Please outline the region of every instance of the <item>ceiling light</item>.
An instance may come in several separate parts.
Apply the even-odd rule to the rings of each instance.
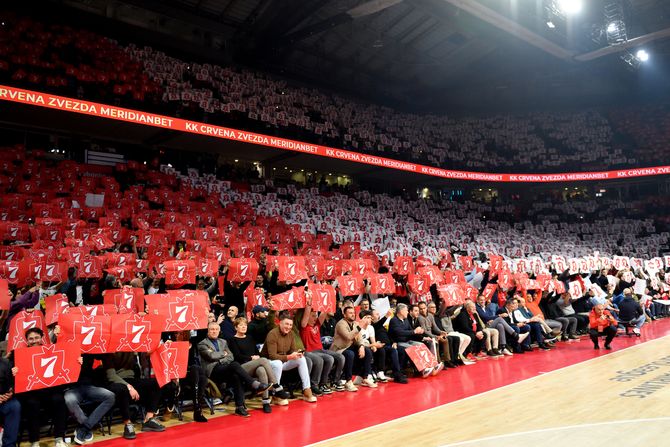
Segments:
[[[649,55],[645,50],[642,49],[637,51],[636,56],[641,62],[645,62],[648,61],[650,56]]]
[[[583,4],[582,0],[559,0],[559,7],[562,12],[567,15],[572,14],[577,14],[582,10]]]

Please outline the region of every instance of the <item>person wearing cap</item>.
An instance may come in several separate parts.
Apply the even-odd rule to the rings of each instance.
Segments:
[[[267,335],[272,328],[268,318],[269,312],[269,308],[259,305],[255,305],[252,309],[252,316],[253,318],[248,324],[247,334],[253,339],[256,345],[262,345],[265,341]]]

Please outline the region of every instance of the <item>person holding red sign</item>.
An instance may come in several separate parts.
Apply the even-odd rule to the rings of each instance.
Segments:
[[[7,447],[16,447],[18,438],[19,427],[21,416],[21,405],[18,399],[15,398],[14,391],[14,376],[12,373],[12,366],[10,362],[7,358],[2,357],[0,360],[0,414],[3,418],[2,446]]]
[[[18,398],[21,404],[23,415],[26,416],[28,432],[28,437],[31,447],[39,447],[40,431],[42,424],[40,417],[41,411],[45,406],[48,408],[46,415],[51,417],[53,424],[53,433],[56,447],[68,447],[64,440],[66,428],[66,423],[69,412],[64,399],[64,391],[65,387],[63,385],[54,387],[35,390],[19,394]],[[39,328],[30,328],[25,333],[27,347],[40,346],[44,344],[44,332]],[[22,373],[17,366],[11,370],[14,376]]]
[[[271,384],[261,382],[255,379],[246,371],[242,367],[238,362],[234,360],[234,356],[226,341],[219,338],[220,328],[219,324],[211,321],[208,325],[208,330],[207,337],[198,344],[198,350],[207,376],[218,385],[225,382],[230,386],[232,386],[236,408],[234,414],[244,417],[249,417],[244,401],[244,386],[248,386],[258,393],[262,393],[269,388]]]
[[[130,417],[130,401],[141,401],[144,406],[146,413],[142,426],[142,431],[151,432],[161,432],[166,429],[155,416],[158,409],[161,391],[155,378],[137,378],[135,373],[136,353],[132,352],[122,352],[113,354],[108,354],[103,357],[103,367],[106,373],[107,383],[107,388],[115,394],[117,406],[120,410],[124,426],[123,438],[128,439],[136,439],[135,429]]]
[[[344,387],[339,382],[341,376],[345,365],[345,357],[341,354],[334,351],[324,349],[321,339],[321,327],[326,320],[333,315],[325,312],[318,313],[312,310],[312,296],[313,292],[307,292],[306,305],[304,312],[300,321],[300,336],[307,351],[320,357],[323,361],[323,369],[319,386],[321,393],[328,394],[332,392],[328,384],[329,376],[334,364],[335,366],[335,387],[336,391],[344,391]]]

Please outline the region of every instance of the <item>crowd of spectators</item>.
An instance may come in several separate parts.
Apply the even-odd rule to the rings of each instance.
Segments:
[[[0,276],[10,281],[10,310],[3,313],[3,333],[9,335],[13,320],[44,311],[47,301],[61,296],[67,308],[103,305],[105,295],[119,288],[152,295],[190,288],[208,296],[208,323],[197,331],[163,334],[163,342],[190,341],[188,376],[161,386],[151,377],[149,353],[123,352],[81,356],[82,373],[78,382],[15,395],[11,384],[18,371],[12,354],[16,349],[57,341],[62,331],[57,320],[47,330],[29,329],[17,346],[8,345],[9,357],[0,361],[0,410],[5,416],[3,445],[15,446],[20,412],[29,420],[29,442],[38,444],[41,424],[53,419],[56,446],[63,447],[70,412],[76,422],[74,441],[80,444],[89,443],[102,416],[118,407],[124,438],[135,439],[135,419],[145,432],[165,431],[164,421],[186,396],[193,404],[193,421],[207,422],[201,408],[215,385],[234,402],[234,414],[249,418],[258,395],[263,412],[272,412],[272,405],[287,405],[295,390],[308,402],[316,402],[321,396],[383,386],[390,381],[404,385],[415,378],[449,374],[442,370],[472,365],[484,359],[518,355],[537,349],[545,352],[590,335],[595,349],[600,349],[599,338],[605,336],[605,349],[611,349],[618,328],[639,335],[645,323],[667,316],[669,257],[660,257],[659,249],[668,236],[656,232],[651,221],[625,219],[602,228],[598,220],[579,224],[518,222],[514,225],[494,221],[495,213],[505,214],[505,204],[496,210],[482,204],[411,201],[360,191],[353,194],[320,194],[318,189],[266,184],[239,185],[190,169],[183,174],[166,165],[159,172],[138,163],[117,166],[112,175],[93,174],[86,165],[45,160],[46,153],[15,147],[2,151]],[[165,264],[174,259],[192,263],[195,281],[176,286],[166,277]],[[242,280],[230,270],[240,259],[252,259],[259,266],[255,278]],[[436,363],[415,368],[409,351],[426,346]],[[44,277],[31,266],[52,262],[66,264],[59,277]],[[101,262],[99,273],[84,275],[82,260]],[[320,291],[334,290],[330,309],[322,309]],[[306,297],[297,310],[289,305],[301,292]],[[82,401],[97,404],[87,415],[82,409]],[[288,259],[304,266],[304,270],[287,268]],[[384,277],[392,283],[392,291],[380,284]],[[643,230],[647,237],[627,238]],[[35,402],[51,404],[37,411]],[[624,252],[618,258],[612,250],[615,246]],[[329,264],[338,274],[327,274]]]
[[[668,113],[664,107],[606,112],[592,110],[472,117],[464,117],[411,113],[363,102],[324,90],[236,66],[221,66],[178,59],[148,46],[126,45],[92,32],[5,14],[0,31],[0,82],[19,86],[239,128],[440,167],[493,172],[525,171],[534,173],[567,170],[600,170],[654,164],[657,150],[663,148],[668,136]]]

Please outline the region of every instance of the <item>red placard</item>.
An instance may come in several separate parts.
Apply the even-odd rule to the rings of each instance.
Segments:
[[[209,310],[209,298],[207,292],[202,291],[184,290],[170,290],[168,294],[152,295],[146,295],[145,299],[149,312],[161,316],[165,318],[164,325],[161,332],[167,332],[204,329],[207,327]]]
[[[459,262],[460,266],[463,270],[470,271],[473,269],[474,265],[473,258],[470,256],[459,256]]]
[[[128,314],[124,315],[115,315],[111,317],[111,331],[109,348],[110,352],[150,352],[157,348],[161,339],[161,330],[163,326],[163,318],[156,315],[149,315]]]
[[[297,282],[308,277],[304,257],[300,256],[291,256],[287,257],[277,257],[278,267],[278,280],[289,284]]]
[[[437,287],[438,294],[443,301],[445,306],[454,306],[463,304],[465,301],[465,294],[462,289],[460,285],[454,284],[449,284]]]
[[[111,334],[111,317],[99,315],[95,316],[87,316],[71,312],[63,313],[59,318],[59,325],[62,329],[58,340],[69,343],[76,343],[81,344],[81,353],[100,354],[114,351],[109,350],[109,342]]]
[[[461,289],[462,289],[466,299],[473,301],[476,301],[478,294],[478,289],[477,289],[473,286],[467,283],[463,284],[461,284]]]
[[[150,358],[156,379],[161,388],[172,380],[186,377],[188,370],[188,360],[189,342],[184,341],[182,342],[172,342],[164,344],[160,344],[156,350],[150,354]]]
[[[338,286],[338,288],[342,296],[346,297],[349,296],[356,296],[364,292],[364,287],[363,278],[360,276],[344,275],[346,276],[341,276],[336,279]]]
[[[0,276],[8,281],[9,284],[21,286],[34,282],[32,273],[30,269],[29,261],[25,260],[20,262],[14,261],[0,261]]]
[[[252,311],[253,307],[257,305],[267,307],[268,305],[267,301],[265,297],[265,290],[262,288],[258,288],[254,287],[254,283],[250,283],[245,290],[244,294],[246,301],[246,312],[249,319],[253,318]]]
[[[317,264],[317,278],[320,280],[333,280],[338,277],[341,273],[341,267],[338,261],[334,260],[320,260]]]
[[[43,261],[35,267],[35,278],[41,281],[59,282],[67,279],[68,264],[65,262],[47,261]]]
[[[314,284],[310,283],[308,287],[309,293],[311,293],[312,305],[311,304],[312,310],[319,312],[334,313],[336,310],[336,292],[334,286],[327,284]]]
[[[554,288],[554,289],[557,294],[561,294],[566,292],[565,285],[562,281],[557,280],[553,280]]]
[[[465,278],[463,270],[446,270],[443,275],[445,285],[446,284],[457,284],[466,283]]]
[[[69,309],[69,302],[67,296],[63,294],[54,294],[45,298],[45,309],[46,307],[45,315],[46,325],[48,326],[58,321],[60,315]]]
[[[381,295],[391,295],[395,293],[396,288],[395,281],[391,273],[385,274],[376,274],[370,275],[369,279],[370,289],[370,293]]]
[[[10,306],[9,285],[8,281],[5,279],[0,279],[0,310],[9,310]]]
[[[11,319],[9,333],[7,348],[8,352],[20,347],[26,347],[25,330],[35,327],[42,329],[45,335],[42,340],[46,344],[50,343],[47,333],[44,316],[41,311],[35,310],[30,312],[24,311],[18,313]]]
[[[293,288],[285,292],[272,296],[273,309],[278,310],[292,310],[304,308],[306,304],[306,299],[304,289],[304,287],[293,287]]]
[[[431,284],[429,279],[423,275],[415,274],[409,274],[408,277],[407,284],[410,290],[414,293],[418,295],[423,295],[429,293]]]
[[[497,284],[493,283],[488,283],[485,288],[482,294],[485,297],[487,301],[490,301],[493,295],[497,289]]]
[[[182,260],[180,261],[165,261],[165,266],[166,270],[165,277],[166,284],[171,285],[175,285],[194,284],[196,281],[196,267],[194,261],[190,260]]]
[[[233,282],[255,281],[259,268],[258,263],[255,259],[249,258],[231,258],[228,268],[227,280]]]
[[[407,256],[403,256],[395,258],[393,265],[394,271],[399,275],[404,276],[414,272],[414,264],[412,258]]]
[[[219,266],[219,262],[217,260],[209,258],[199,258],[196,264],[196,274],[201,277],[213,277],[217,275]]]
[[[417,345],[413,345],[405,350],[405,351],[412,361],[417,369],[417,370],[421,372],[427,368],[432,368],[437,366],[437,360],[427,347],[423,344],[419,344]]]
[[[503,266],[503,260],[502,256],[495,255],[493,254],[489,254],[490,265],[490,269],[493,273],[497,272],[501,270]]]
[[[76,382],[79,377],[81,366],[78,361],[80,354],[79,344],[60,342],[55,344],[39,346],[18,348],[14,351],[15,365],[18,369],[15,379],[15,389],[16,393],[31,391]]]
[[[422,267],[417,270],[417,274],[425,277],[429,280],[431,285],[436,283],[439,284],[443,282],[443,277],[442,273],[437,266],[432,265],[430,266]]]
[[[104,304],[115,306],[119,314],[128,313],[135,313],[144,312],[144,289],[140,288],[134,288],[126,286],[119,289],[108,289],[103,292],[103,296]]]
[[[103,274],[103,261],[102,257],[95,256],[89,255],[81,255],[77,275],[81,278],[102,278]]]
[[[506,290],[511,288],[513,285],[513,276],[508,270],[498,271],[498,284],[501,288]]]
[[[67,313],[86,316],[111,316],[117,314],[117,307],[112,304],[105,304],[101,305],[82,305],[74,307],[67,308]]]

